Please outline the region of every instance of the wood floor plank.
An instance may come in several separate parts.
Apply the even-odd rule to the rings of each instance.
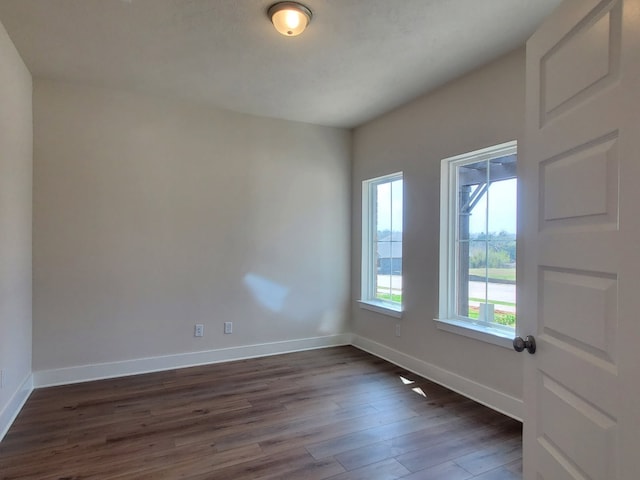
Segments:
[[[369,480],[373,479],[380,480],[394,480],[404,477],[409,474],[408,470],[394,459],[388,459],[364,467],[331,477],[331,480]]]
[[[403,477],[403,480],[467,480],[473,478],[473,475],[452,461],[448,461]]]
[[[455,460],[460,457],[485,448],[491,447],[501,442],[504,438],[503,433],[498,429],[485,427],[487,428],[475,430],[468,434],[467,428],[462,432],[450,432],[447,439],[443,441],[436,439],[434,444],[428,446],[423,444],[423,448],[411,452],[397,457],[398,461],[411,471],[413,472],[425,469],[431,467],[448,460]]]
[[[487,472],[478,476],[472,477],[475,480],[519,480],[523,477],[518,474],[511,471],[504,467],[500,467],[500,468]]]
[[[518,460],[522,455],[522,451],[520,438],[488,444],[488,446],[484,446],[469,454],[456,457],[455,463],[476,476]]]
[[[20,479],[41,480],[212,479],[259,480],[432,479],[521,479],[521,424],[401,368],[352,347],[338,347],[35,390],[0,445],[0,480]]]
[[[453,438],[459,438],[463,435],[459,430],[463,424],[463,419],[453,419],[447,422],[414,432],[396,437],[392,439],[362,446],[342,453],[336,454],[335,458],[349,470],[357,468],[393,457],[397,458],[411,452],[423,451]]]

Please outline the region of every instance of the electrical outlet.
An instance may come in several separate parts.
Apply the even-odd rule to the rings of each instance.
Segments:
[[[202,324],[196,324],[194,328],[194,336],[197,337],[203,337],[204,335],[204,325]]]
[[[231,334],[233,331],[233,326],[232,322],[224,322],[224,333],[227,334]]]
[[[399,322],[395,327],[395,335],[398,337],[402,336],[401,335],[401,330]]]

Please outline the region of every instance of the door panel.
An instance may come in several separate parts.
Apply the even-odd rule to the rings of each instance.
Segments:
[[[621,25],[621,2],[607,1],[587,12],[579,11],[576,15],[585,15],[571,29],[562,35],[556,34],[556,43],[541,46],[547,50],[540,60],[540,126],[544,126],[550,120],[596,95],[601,90],[617,79],[619,72]],[[585,2],[587,7],[593,2]]]
[[[615,336],[617,325],[617,280],[616,276],[596,274],[582,271],[542,269],[540,273],[541,281],[541,296],[540,303],[542,307],[539,319],[539,330],[561,342],[581,351],[586,355],[595,356],[609,363],[614,369],[616,364],[615,349]],[[580,318],[580,328],[576,329],[573,319]],[[573,302],[566,302],[569,297]]]
[[[546,413],[541,416],[540,429],[546,444],[542,444],[545,449],[578,465],[587,474],[588,478],[599,479],[614,479],[614,454],[613,449],[617,426],[616,420],[610,417],[600,409],[584,400],[584,396],[575,394],[566,387],[541,373],[539,386],[540,392],[540,408]],[[595,456],[592,452],[599,452]]]
[[[519,305],[518,334],[536,336],[538,351],[525,359],[524,471],[526,480],[594,479],[607,480],[640,478],[637,455],[640,448],[640,326],[635,298],[640,296],[640,131],[639,119],[640,103],[640,0],[568,0],[544,22],[527,44],[526,127],[519,172],[520,188],[521,274],[518,293]]]
[[[617,132],[616,132],[541,163],[541,176],[540,183],[542,228],[566,227],[583,223],[590,225],[605,224],[615,228],[617,223],[618,187],[619,176],[617,150]],[[594,216],[600,216],[595,220]]]

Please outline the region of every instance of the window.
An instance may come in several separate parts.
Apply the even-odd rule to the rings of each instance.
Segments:
[[[398,317],[402,307],[402,245],[403,223],[403,177],[402,172],[364,181],[363,185],[362,218],[362,281],[361,304],[364,308],[368,308]]]
[[[508,339],[513,338],[516,319],[516,238],[517,184],[516,173],[517,147],[515,141],[443,160],[441,184],[440,269],[440,307],[439,322],[444,323],[444,328],[468,335],[458,327]],[[483,335],[469,334],[474,337],[492,341]],[[494,343],[505,344],[500,341]]]

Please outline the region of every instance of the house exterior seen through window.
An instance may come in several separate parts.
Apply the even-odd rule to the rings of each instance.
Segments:
[[[440,318],[469,324],[477,328],[513,336],[516,320],[516,252],[517,188],[516,168],[517,160],[517,147],[515,141],[443,160],[442,165],[441,217]]]
[[[362,254],[362,283],[361,302],[398,312],[402,310],[402,246],[403,224],[403,181],[402,172],[363,181]]]

